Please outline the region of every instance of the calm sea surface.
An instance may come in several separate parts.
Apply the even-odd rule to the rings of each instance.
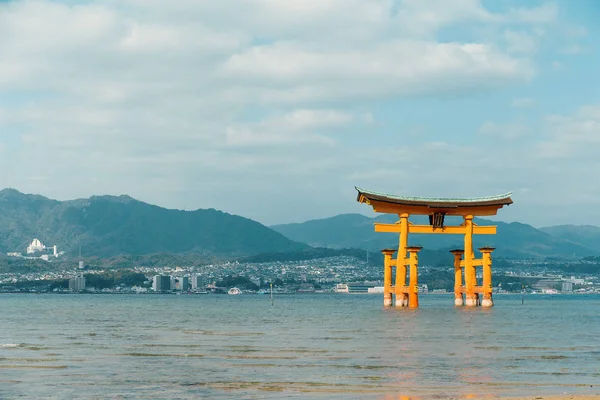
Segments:
[[[454,308],[452,296],[422,295],[420,310],[383,309],[381,295],[356,295],[332,294],[276,296],[272,307],[268,295],[39,295],[5,294],[0,296],[0,399],[137,398],[185,399],[202,398],[398,398],[403,395],[424,398],[475,397],[575,393],[600,393],[600,296],[526,296],[522,306],[520,296],[496,296],[493,309]]]

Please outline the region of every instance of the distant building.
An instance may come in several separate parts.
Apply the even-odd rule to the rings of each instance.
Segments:
[[[585,284],[585,280],[580,278],[571,277],[570,282],[576,285],[583,285]]]
[[[86,288],[86,279],[84,275],[83,274],[79,274],[78,276],[69,280],[69,290],[73,292],[77,292],[84,291]]]
[[[348,289],[348,293],[369,293],[369,289],[371,289],[375,287],[375,283],[363,282],[355,282],[353,283],[348,283],[347,286]]]
[[[191,283],[192,289],[196,290],[197,289],[201,288],[203,285],[201,275],[200,275],[197,274],[192,276]]]
[[[341,284],[337,284],[334,289],[334,292],[339,293],[348,293],[348,285],[340,283]]]
[[[50,258],[57,258],[64,255],[64,251],[59,253],[56,245],[50,247],[46,247],[40,240],[36,238],[31,243],[26,250],[26,256],[24,256],[19,252],[10,252],[6,254],[10,257],[15,257],[27,259],[41,259],[48,262]]]
[[[573,282],[566,281],[562,283],[562,287],[561,292],[564,293],[572,293],[573,291]]]
[[[34,253],[43,251],[47,248],[46,247],[40,240],[36,238],[32,242],[27,248],[27,254],[34,254]]]
[[[532,288],[542,291],[544,293],[546,293],[548,289],[553,289],[557,292],[556,288],[558,288],[562,286],[563,281],[559,279],[542,279],[537,282],[533,284],[532,283]]]
[[[175,283],[175,287],[174,290],[181,291],[188,291],[189,289],[189,277],[185,276],[187,277],[178,277],[174,278]]]
[[[155,292],[159,292],[170,291],[171,289],[171,280],[172,280],[171,276],[167,275],[155,275],[153,278],[153,283],[152,287]]]

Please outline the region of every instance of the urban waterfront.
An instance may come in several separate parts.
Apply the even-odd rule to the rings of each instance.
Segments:
[[[452,295],[422,295],[419,310],[383,308],[381,295],[313,294],[276,296],[272,306],[268,295],[188,295],[0,294],[3,319],[0,330],[0,398],[283,398],[396,398],[403,395],[436,398],[600,393],[600,343],[596,340],[600,324],[600,295],[529,295],[522,300],[520,295],[497,295],[493,309],[454,308]]]

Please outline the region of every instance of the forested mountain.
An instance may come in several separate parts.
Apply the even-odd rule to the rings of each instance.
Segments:
[[[126,196],[96,196],[86,199],[60,202],[36,195],[27,195],[11,189],[0,190],[0,251],[4,253],[11,251],[25,252],[26,247],[36,237],[48,246],[58,245],[59,249],[75,256],[81,244],[87,256],[110,257],[122,254],[141,255],[165,252],[178,254],[189,253],[234,257],[269,252],[279,252],[300,250],[309,247],[290,240],[281,234],[253,220],[211,209],[191,211],[171,210],[148,204]]]
[[[582,233],[577,228],[569,229],[570,235],[562,234],[563,228],[559,227],[555,230],[551,228],[537,229],[529,225],[517,222],[507,223],[475,218],[475,223],[482,225],[498,225],[497,235],[475,235],[474,246],[493,246],[497,248],[495,255],[508,258],[530,258],[561,257],[578,258],[600,254],[600,247],[591,235],[588,241],[584,235],[576,236],[576,232]],[[305,243],[316,247],[368,249],[374,251],[387,247],[397,247],[397,234],[374,232],[373,223],[378,222],[394,223],[398,218],[392,215],[382,215],[372,218],[359,214],[342,214],[334,217],[292,224],[278,225],[270,227],[292,240]],[[432,250],[439,249],[463,248],[462,237],[458,235],[409,235],[409,244],[420,245]],[[428,224],[427,217],[419,216],[410,220],[415,223]],[[447,218],[447,225],[462,223],[458,218]]]

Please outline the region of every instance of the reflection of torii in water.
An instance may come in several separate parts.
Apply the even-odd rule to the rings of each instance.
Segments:
[[[397,214],[401,219],[394,224],[375,223],[375,231],[399,233],[399,242],[397,258],[393,259],[394,248],[382,250],[384,257],[384,306],[392,306],[392,295],[396,294],[396,307],[418,307],[418,254],[422,247],[408,247],[408,233],[445,234],[464,234],[464,249],[453,250],[455,273],[455,305],[476,306],[480,304],[485,307],[493,307],[492,294],[491,254],[495,248],[483,247],[479,249],[483,257],[476,260],[472,240],[474,234],[496,234],[496,226],[477,226],[473,221],[474,216],[487,216],[496,215],[498,210],[504,206],[512,204],[511,193],[498,196],[475,198],[435,198],[398,196],[379,193],[356,188],[358,192],[357,202],[370,204],[375,212]],[[430,225],[415,225],[408,221],[409,215],[428,215]],[[446,215],[463,217],[464,221],[460,226],[444,226]],[[477,266],[483,267],[483,280],[481,286],[477,286],[476,271]],[[395,285],[392,285],[392,277],[393,267],[396,267]],[[407,267],[409,267],[409,286],[406,285]],[[483,296],[481,302],[479,296],[480,292]]]

